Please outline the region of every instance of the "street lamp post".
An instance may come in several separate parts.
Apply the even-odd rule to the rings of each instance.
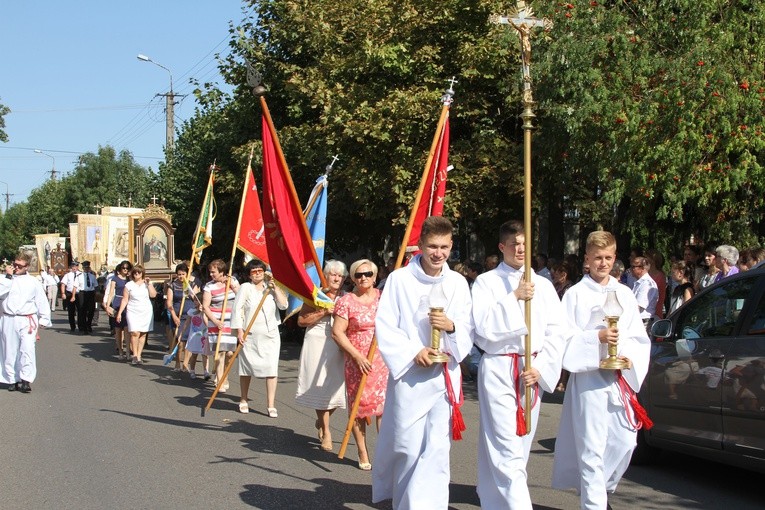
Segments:
[[[40,154],[44,155],[52,159],[53,163],[52,169],[51,172],[51,180],[56,180],[57,172],[56,174],[55,163],[55,157],[39,149],[34,149],[34,152]]]
[[[171,154],[174,147],[174,111],[175,97],[173,89],[173,79],[172,72],[168,68],[161,64],[142,54],[138,54],[137,57],[139,60],[152,63],[166,70],[170,77],[170,88],[169,93],[163,94],[157,94],[166,98],[166,151]]]

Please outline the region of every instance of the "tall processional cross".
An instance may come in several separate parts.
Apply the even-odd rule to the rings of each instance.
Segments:
[[[534,17],[534,13],[530,6],[526,5],[525,1],[519,0],[514,13],[509,16],[502,16],[496,15],[492,17],[491,21],[496,24],[512,25],[517,30],[521,43],[522,70],[523,76],[523,101],[525,105],[533,103],[530,69],[531,61],[531,30],[535,28],[543,28],[548,31],[552,26],[552,22],[547,19],[541,19]]]
[[[522,95],[523,111],[520,116],[523,120],[524,142],[524,236],[527,243],[532,244],[531,219],[532,212],[531,203],[532,193],[531,142],[534,116],[533,109],[534,105],[530,72],[531,58],[531,30],[535,28],[544,28],[548,31],[553,24],[548,20],[535,18],[531,7],[527,5],[525,1],[519,0],[514,11],[508,16],[493,15],[490,21],[496,24],[512,25],[518,33],[521,44],[521,58],[523,78],[523,88]],[[524,304],[527,332],[524,339],[524,366],[527,371],[532,365],[531,353],[531,300],[526,300]],[[531,387],[527,386],[525,390],[525,404],[524,427],[518,429],[518,436],[526,435],[532,430],[531,417],[532,402]],[[524,264],[524,281],[531,281],[531,257],[526,257]]]

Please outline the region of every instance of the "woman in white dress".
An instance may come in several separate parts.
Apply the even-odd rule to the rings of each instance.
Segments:
[[[214,355],[216,351],[216,343],[220,341],[218,352],[226,355],[219,355],[214,361],[216,369],[216,385],[224,372],[226,364],[232,357],[237,345],[236,337],[232,336],[230,322],[233,305],[236,294],[239,289],[239,282],[233,277],[230,284],[228,294],[226,294],[226,289],[228,277],[227,273],[228,267],[222,259],[217,259],[210,262],[208,269],[211,279],[205,286],[203,290],[202,309],[207,320],[208,334],[207,355]],[[229,387],[227,379],[221,386],[220,392],[225,393]]]
[[[117,322],[121,323],[123,311],[127,310],[127,328],[130,335],[130,343],[132,352],[131,365],[143,365],[142,353],[148,334],[153,328],[153,307],[151,301],[157,294],[156,290],[148,277],[144,278],[143,266],[135,265],[130,272],[130,281],[125,284],[122,298],[116,318]]]
[[[336,408],[346,408],[344,365],[344,355],[332,338],[332,320],[333,308],[325,309],[317,309],[304,303],[297,319],[298,326],[306,328],[301,354],[296,395],[296,403],[302,406],[314,409],[317,415],[316,426],[322,450],[332,452],[333,444],[329,424],[331,415]],[[324,291],[326,295],[334,300],[340,296],[342,283],[347,275],[347,270],[343,261],[331,260],[325,264],[323,272],[328,286]]]
[[[247,394],[252,376],[266,379],[267,411],[269,417],[276,418],[278,414],[275,405],[275,397],[280,349],[280,336],[278,327],[281,322],[279,311],[287,308],[287,297],[283,290],[274,286],[273,281],[266,282],[265,264],[261,260],[254,259],[247,263],[246,270],[250,280],[242,285],[234,303],[231,321],[231,328],[236,334],[239,343],[244,344],[238,359],[238,369],[240,376],[241,393],[239,407],[240,412],[249,413]],[[269,293],[246,338],[244,332],[265,293]]]

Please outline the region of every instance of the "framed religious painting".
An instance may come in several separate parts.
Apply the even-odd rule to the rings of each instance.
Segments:
[[[64,246],[64,242],[57,242],[55,248],[51,252],[51,266],[54,270],[55,274],[60,277],[63,277],[68,270],[69,258]]]
[[[149,205],[141,215],[135,218],[135,228],[136,250],[133,256],[133,263],[142,265],[147,276],[158,278],[168,277],[172,274],[174,257],[174,230],[171,224],[171,217],[162,206],[155,205]]]

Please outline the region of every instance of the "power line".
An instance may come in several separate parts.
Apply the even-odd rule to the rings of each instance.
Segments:
[[[133,105],[124,105],[102,106],[87,107],[67,108],[36,109],[17,110],[17,109],[12,110],[11,114],[28,113],[52,113],[67,112],[90,111],[126,110],[144,108],[146,104],[135,104]]]

